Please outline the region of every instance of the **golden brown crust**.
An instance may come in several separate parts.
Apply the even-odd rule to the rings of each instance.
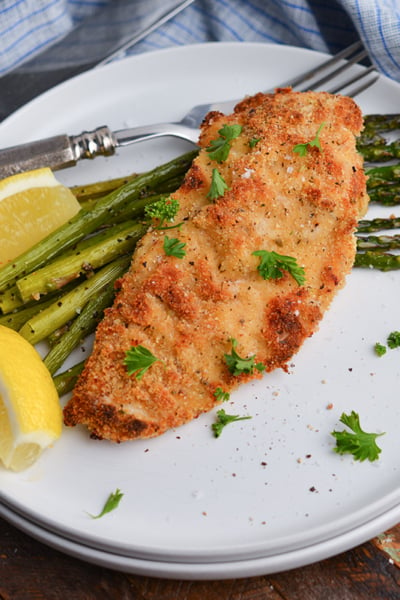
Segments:
[[[362,126],[361,112],[351,99],[322,93],[295,93],[283,88],[275,94],[258,94],[239,103],[231,116],[210,112],[203,125],[199,143],[205,148],[217,136],[221,125],[238,123],[243,127],[242,134],[233,141],[228,159],[219,165],[202,149],[181,187],[173,196],[181,202],[177,221],[185,220],[181,229],[170,232],[150,230],[135,250],[130,271],[120,281],[120,291],[97,331],[93,352],[64,411],[66,425],[85,424],[96,437],[117,441],[158,435],[211,409],[216,403],[214,392],[219,387],[228,392],[243,382],[262,375],[258,372],[237,376],[229,372],[223,354],[232,352],[231,339],[237,339],[237,352],[242,356],[254,356],[269,371],[276,368],[287,369],[288,362],[308,336],[317,329],[318,323],[352,266],[355,252],[354,232],[359,216],[366,211],[367,200],[362,160],[355,150],[355,138]],[[306,282],[301,287],[288,272],[280,279],[264,280],[257,269],[260,260],[252,253],[260,248],[293,257],[305,268]],[[140,380],[128,375],[123,363],[125,354],[131,345],[145,345],[158,359]],[[218,168],[229,188],[222,197],[211,203],[208,196],[213,168]],[[184,259],[166,256],[162,245],[167,234],[186,244]],[[321,150],[310,146],[305,157],[293,152],[294,145],[310,142],[323,122],[320,134]],[[254,146],[248,143],[253,139],[259,140]]]

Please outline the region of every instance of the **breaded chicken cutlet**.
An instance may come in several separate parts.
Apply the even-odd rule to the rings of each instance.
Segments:
[[[297,93],[285,88],[273,94],[258,94],[239,103],[231,116],[210,112],[201,128],[200,151],[180,188],[172,197],[180,203],[173,224],[183,224],[174,230],[151,227],[136,249],[129,272],[119,281],[116,299],[98,327],[92,353],[64,410],[65,425],[85,424],[93,437],[117,441],[157,436],[192,419],[218,405],[221,392],[230,392],[245,382],[277,368],[287,369],[287,364],[305,340],[316,331],[319,322],[352,267],[355,255],[355,231],[359,217],[365,213],[368,201],[362,159],[356,150],[355,138],[362,128],[362,114],[352,99],[323,93]],[[143,372],[128,373],[126,355],[133,348],[157,359]],[[226,157],[213,152],[223,147],[229,152]],[[181,251],[167,255],[170,244]]]

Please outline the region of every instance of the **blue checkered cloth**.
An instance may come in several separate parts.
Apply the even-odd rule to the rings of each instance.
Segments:
[[[182,11],[129,49],[125,54],[134,54],[174,46],[212,41],[240,41],[278,43],[310,48],[320,51],[334,53],[360,38],[368,51],[372,62],[380,72],[400,82],[400,0],[195,0]],[[19,67],[28,70],[56,69],[100,60],[104,54],[128,38],[137,26],[180,3],[176,0],[0,0],[0,76]],[[70,37],[75,30],[78,35]]]

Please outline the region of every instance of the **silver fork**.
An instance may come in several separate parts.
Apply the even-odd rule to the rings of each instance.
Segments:
[[[93,158],[100,155],[109,156],[115,153],[116,148],[151,139],[168,136],[178,137],[196,144],[198,139],[199,127],[205,116],[209,111],[231,112],[239,99],[199,105],[192,108],[179,122],[154,124],[114,131],[105,126],[100,127],[92,131],[70,136],[65,134],[0,150],[0,178],[28,170],[48,166],[55,170],[75,165],[80,159]],[[318,66],[289,81],[282,83],[278,87],[291,87],[297,91],[316,90],[323,89],[331,93],[341,92],[353,97],[372,85],[379,77],[374,67],[365,68],[346,79],[341,78],[344,72],[367,56],[361,42],[356,42]],[[334,83],[329,89],[324,86],[327,82]]]

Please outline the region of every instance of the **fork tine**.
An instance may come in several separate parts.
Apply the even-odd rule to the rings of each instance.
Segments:
[[[299,86],[296,86],[298,91],[308,91],[312,89],[315,90],[323,85],[327,82],[332,80],[346,70],[351,66],[357,63],[368,55],[366,51],[363,50],[332,71],[323,77],[303,87]]]
[[[379,76],[374,66],[370,66],[357,75],[350,78],[335,87],[331,88],[327,91],[332,94],[335,94],[356,83],[361,80],[366,79],[371,73],[375,73],[375,76],[367,80],[361,85],[351,90],[347,95],[352,96],[352,97],[360,93],[369,87],[376,82]]]
[[[320,89],[324,84],[333,80],[354,65],[368,56],[368,54],[360,41],[354,43],[326,61],[295,78],[278,87],[291,87],[297,91],[306,91]],[[364,80],[362,84],[357,87],[353,87],[346,92],[346,95],[353,97],[360,93],[375,83],[379,77],[374,66],[370,66],[358,74],[354,74],[346,80],[339,81],[336,86],[329,89],[321,88],[333,94],[338,93],[354,85],[357,81]],[[372,73],[376,73],[375,77],[366,78]],[[346,61],[341,64],[337,64],[341,61]],[[322,75],[319,79],[315,78]]]
[[[337,64],[340,60],[349,58],[356,52],[363,50],[363,46],[361,41],[357,41],[341,51],[328,60],[304,73],[297,77],[290,80],[279,86],[280,87],[297,87],[324,72]]]

